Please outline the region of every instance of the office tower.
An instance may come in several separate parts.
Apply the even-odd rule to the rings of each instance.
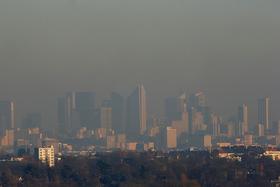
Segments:
[[[220,129],[221,123],[221,119],[218,115],[212,114],[211,117],[211,126],[210,130],[211,134],[215,137],[216,136],[220,136]]]
[[[0,134],[2,134],[4,133],[6,129],[11,129],[15,128],[15,109],[14,102],[10,101],[0,101]]]
[[[235,123],[231,121],[229,121],[228,123],[227,121],[226,128],[227,129],[226,133],[228,137],[234,137],[235,135],[236,123]]]
[[[238,123],[237,135],[240,136],[244,136],[247,132],[248,134],[249,129],[248,120],[248,108],[246,104],[242,104],[244,105],[238,107],[238,119],[237,123]]]
[[[112,92],[110,96],[110,99],[106,100],[103,101],[102,106],[103,107],[111,108],[111,119],[112,123],[111,128],[117,133],[123,133],[125,129],[124,116],[124,99],[120,94],[113,92]],[[101,126],[102,128],[102,125]]]
[[[124,99],[120,94],[113,92],[112,94],[111,92],[110,106],[112,109],[112,127],[116,132],[117,133],[123,133],[125,130],[124,113],[124,107],[125,107],[124,103]]]
[[[270,129],[270,103],[269,105],[270,98],[268,97],[264,97],[266,98],[260,98],[258,101],[258,124],[260,124],[264,125],[266,131]]]
[[[171,126],[176,129],[177,133],[177,136],[180,137],[182,133],[189,133],[189,119],[188,112],[184,112],[181,114],[182,116],[180,120],[175,120],[171,122]]]
[[[112,109],[113,108],[104,106],[100,108],[100,127],[102,128],[109,129],[107,130],[112,129]]]
[[[93,116],[95,109],[95,94],[91,92],[76,92],[75,95],[75,108],[78,113],[79,120],[81,127],[85,127],[89,128],[89,129],[93,127],[93,123],[94,121]]]
[[[174,120],[180,120],[182,116],[182,113],[187,111],[187,100],[186,95],[185,93],[177,97],[170,97],[165,100],[165,115],[167,119],[168,122],[170,122]]]
[[[260,136],[260,137],[265,135],[265,126],[262,124],[258,124],[257,129],[257,135]]]
[[[35,148],[35,158],[39,160],[43,163],[48,165],[50,167],[54,167],[55,165],[55,159],[54,155],[55,155],[54,151],[54,147],[52,146],[50,147],[45,147]]]
[[[198,128],[197,130],[200,130],[204,129],[204,126],[209,129],[209,125],[211,125],[211,111],[209,107],[207,107],[206,102],[206,98],[205,94],[201,91],[199,91],[195,93],[190,95],[188,102],[187,108],[189,113],[190,118],[189,119],[189,125],[193,134],[196,130],[195,129]],[[193,123],[198,120],[196,119],[198,115],[199,115],[199,119],[202,115],[202,121],[204,122],[199,122],[201,127],[203,127],[202,129],[199,127],[197,127],[198,123],[195,124]]]
[[[146,97],[145,89],[144,89],[143,85],[138,85],[136,89],[133,92],[128,98],[127,103],[127,135],[131,137],[135,136],[136,135],[142,135],[145,133],[146,129],[147,118]]]
[[[170,121],[178,119],[177,104],[177,98],[173,97],[170,97],[166,99],[165,102],[165,115],[168,121],[170,122]]]
[[[204,123],[209,127],[210,126],[212,122],[212,118],[211,117],[212,115],[211,108],[207,106],[202,108],[202,112],[204,119]]]
[[[177,96],[177,110],[181,113],[186,112],[187,110],[187,97],[186,93],[181,94],[178,98]]]
[[[71,93],[67,93],[65,97],[65,130],[67,131],[71,131],[79,129],[81,126],[79,117],[76,105],[76,93],[74,92],[69,92]]]
[[[195,93],[190,95],[188,105],[188,109],[194,108],[198,111],[202,112],[203,108],[206,107],[206,98],[205,94],[201,91],[199,91]]]
[[[30,113],[28,114],[23,118],[21,128],[25,129],[30,128],[41,127],[42,123],[42,117],[40,113]]]
[[[208,127],[204,124],[204,120],[202,112],[196,112],[192,114],[191,125],[191,133],[194,134],[200,131],[201,133],[201,131],[205,131],[207,128]]]
[[[13,146],[15,141],[15,134],[14,129],[6,129],[4,133],[1,137],[0,139],[1,141],[1,146]]]
[[[67,95],[63,98],[59,98],[58,101],[58,123],[62,126],[64,126],[65,130],[73,130],[78,129],[81,127],[88,127],[86,128],[91,129],[98,128],[94,126],[95,100],[95,93],[91,92],[71,92],[66,94]]]
[[[177,147],[177,136],[176,129],[171,127],[166,127],[166,148],[169,149],[173,149]]]

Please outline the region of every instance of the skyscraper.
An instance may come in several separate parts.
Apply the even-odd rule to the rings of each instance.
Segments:
[[[242,136],[244,136],[247,132],[248,134],[249,129],[248,118],[248,108],[246,104],[242,104],[244,105],[238,107],[238,124],[237,135]]]
[[[206,102],[206,98],[205,94],[201,91],[198,91],[198,92],[191,94],[189,98],[187,107],[189,115],[189,124],[191,133],[195,133],[196,130],[198,130],[197,117],[199,117],[200,124],[204,124],[202,125],[198,125],[201,127],[203,127],[203,128],[199,128],[201,132],[203,129],[205,124],[206,126],[206,128],[210,129],[211,122],[210,117],[211,119],[211,112],[209,107],[207,107]],[[201,116],[202,118],[202,123],[201,120]],[[196,124],[195,122],[196,120]]]
[[[214,114],[211,115],[211,119],[210,134],[211,132],[212,136],[216,137],[214,136],[220,136],[221,120],[221,119],[218,115]]]
[[[144,134],[146,130],[147,116],[146,99],[146,95],[145,90],[143,85],[138,85],[137,87],[128,98],[127,103],[127,130],[128,136],[140,135]]]
[[[112,109],[113,108],[104,106],[100,108],[100,124],[101,128],[104,128],[110,130],[108,129],[112,129]]]
[[[194,108],[198,111],[202,112],[203,108],[206,107],[206,98],[205,94],[201,91],[199,91],[195,93],[190,95],[189,99],[188,106],[189,109]]]
[[[192,113],[191,120],[192,120],[191,123],[191,127],[190,127],[192,135],[193,134],[197,134],[195,133],[201,132],[207,130],[207,127],[205,123],[204,125],[204,120],[202,112],[194,112],[196,113]]]
[[[0,101],[0,133],[3,134],[7,129],[11,129],[15,128],[15,109],[14,102],[10,101]]]
[[[67,128],[64,130],[70,130],[77,129],[81,127],[86,127],[90,129],[94,129],[94,123],[95,101],[95,93],[91,92],[70,92],[65,95],[65,97],[61,98],[58,99],[58,123],[65,128]]]
[[[94,128],[93,127],[93,123],[94,121],[93,116],[95,109],[95,93],[91,92],[76,92],[75,95],[75,108],[78,113],[79,120],[81,127],[86,127],[90,129]]]
[[[180,120],[182,118],[182,114],[187,111],[187,100],[186,95],[185,93],[177,97],[170,97],[165,100],[165,115],[167,119],[168,122],[170,122],[174,120]]]
[[[258,101],[258,124],[264,125],[265,129],[265,130],[269,130],[270,128],[270,103],[269,105],[270,98],[268,97],[264,97],[266,98],[260,98]]]
[[[120,94],[113,92],[112,94],[111,92],[110,106],[112,109],[112,128],[118,133],[123,133],[125,129],[124,114],[124,99]]]
[[[173,149],[177,147],[177,136],[176,129],[171,127],[166,127],[166,148],[169,149]]]

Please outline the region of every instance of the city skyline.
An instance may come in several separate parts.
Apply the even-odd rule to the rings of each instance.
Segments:
[[[0,37],[0,53],[1,67],[0,72],[1,100],[14,100],[17,104],[17,115],[24,116],[25,112],[42,111],[45,126],[53,126],[56,113],[53,109],[56,105],[54,98],[69,91],[82,90],[95,91],[98,98],[106,97],[112,91],[118,92],[125,96],[129,94],[131,88],[141,81],[148,91],[149,105],[149,111],[157,115],[164,113],[162,100],[166,97],[179,94],[185,90],[187,94],[201,88],[208,95],[210,104],[217,113],[228,116],[234,114],[238,105],[246,102],[254,111],[249,113],[256,116],[256,105],[255,100],[263,96],[270,96],[272,100],[272,106],[273,117],[279,115],[280,107],[280,92],[277,87],[279,76],[279,22],[280,14],[277,8],[280,2],[266,3],[260,0],[248,3],[216,0],[205,2],[192,0],[188,1],[134,1],[127,2],[122,0],[110,4],[102,1],[95,2],[83,0],[76,3],[68,1],[40,1],[28,0],[24,2],[0,1],[1,32]]]
[[[85,94],[92,94],[93,100],[93,106],[92,110],[108,106],[112,107],[113,103],[112,102],[120,102],[119,100],[122,100],[118,105],[125,105],[126,102],[124,100],[127,96],[122,95],[116,92],[111,92],[111,96],[106,97],[102,100],[96,97],[96,92],[92,91],[74,91],[70,92],[65,92],[65,98],[57,96],[57,99],[53,100],[57,102],[57,106],[54,107],[56,112],[58,112],[52,120],[55,121],[52,127],[56,127],[60,124],[62,119],[60,119],[59,114],[59,103],[63,104],[65,105],[64,101],[67,101],[67,98],[71,96],[68,100],[68,102],[73,101],[74,95]],[[236,108],[231,109],[233,112],[229,115],[223,115],[223,113],[216,112],[211,105],[206,105],[207,107],[211,106],[211,112],[221,115],[225,119],[231,119],[233,116],[237,121],[239,120],[240,112],[242,106],[246,108],[246,117],[245,121],[247,121],[248,127],[249,129],[256,124],[256,125],[265,123],[263,122],[260,123],[260,101],[264,100],[268,100],[269,104],[268,109],[269,107],[269,115],[268,120],[270,125],[272,125],[272,122],[276,122],[279,120],[275,115],[272,119],[273,110],[271,109],[271,105],[273,105],[273,102],[269,102],[271,97],[263,96],[265,97],[260,97],[256,100],[254,104],[249,105],[250,112],[248,114],[248,104],[240,104],[237,106],[238,112],[236,115]],[[162,111],[167,110],[163,108],[170,108],[172,111],[172,106],[167,107],[166,101],[170,100],[174,102],[181,102],[180,106],[173,106],[180,108],[184,105],[184,99],[189,106],[193,105],[192,100],[195,94],[199,95],[203,93],[200,88],[196,93],[192,92],[188,95],[184,92],[176,98],[176,97],[172,96],[168,96],[161,101],[163,106]],[[36,111],[32,110],[31,112],[27,112],[20,116],[17,114],[18,110],[17,109],[13,116],[13,124],[17,124],[17,127],[20,127],[20,124],[22,124],[22,120],[29,115],[36,114],[41,116],[36,116],[40,118],[40,124],[46,124],[46,121],[43,122],[42,115],[47,116],[40,111]],[[116,121],[120,121],[126,121],[125,115],[120,112],[116,113],[118,114],[113,113],[115,120],[112,121],[112,124],[117,122]],[[160,118],[164,118],[168,119],[169,114],[165,112],[158,113],[156,116]],[[182,110],[188,111],[187,107],[184,109],[182,108],[180,112],[176,114],[171,115],[176,115],[172,120],[180,119]],[[156,115],[148,109],[147,114],[146,120],[147,119]],[[14,100],[2,100],[2,102],[12,102],[13,107],[18,106]],[[125,112],[125,106],[116,106],[122,108],[123,112]],[[146,108],[150,108],[151,103],[148,102]],[[72,106],[75,102],[70,104],[69,102],[68,107],[76,107]],[[119,127],[122,132],[120,122],[119,125],[114,124]],[[209,99],[209,97],[204,95],[203,97],[207,97],[207,102]],[[48,126],[41,126],[47,129],[48,129]],[[114,101],[114,97],[118,100]],[[86,99],[83,103],[86,104]],[[254,105],[258,105],[254,108],[253,107]],[[123,125],[127,122],[122,122]],[[81,126],[88,126],[85,124]],[[90,108],[90,105],[86,106]],[[66,120],[64,123],[68,120],[64,119],[62,120]],[[197,100],[193,102],[198,102]],[[182,99],[182,101],[179,100]],[[119,109],[114,109],[117,110]],[[91,114],[86,114],[89,115]]]
[[[280,186],[280,151],[280,57],[280,1],[186,0],[111,0],[0,0],[0,179],[0,186],[79,186],[190,186],[194,187],[207,186]]]

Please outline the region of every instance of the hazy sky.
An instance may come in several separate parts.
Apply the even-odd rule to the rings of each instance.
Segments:
[[[0,99],[15,99],[17,106],[17,112],[20,116],[29,111],[42,111],[47,125],[52,126],[55,121],[56,111],[56,98],[70,90],[92,90],[97,92],[99,99],[105,98],[111,90],[118,91],[127,95],[139,81],[145,85],[149,99],[149,108],[150,114],[162,114],[163,100],[166,96],[175,95],[184,90],[188,93],[201,89],[205,91],[214,110],[223,115],[230,115],[235,113],[238,105],[244,102],[248,104],[251,118],[256,117],[256,98],[267,95],[272,97],[274,119],[280,118],[280,91],[279,87],[280,73],[280,0],[120,0],[0,0]]]

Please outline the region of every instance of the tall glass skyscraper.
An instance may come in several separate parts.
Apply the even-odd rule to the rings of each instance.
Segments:
[[[269,130],[270,128],[270,98],[268,97],[264,97],[266,98],[260,98],[258,101],[258,124],[263,125],[264,125],[265,130]]]
[[[128,98],[127,103],[127,135],[130,136],[138,135],[142,135],[145,133],[147,124],[147,114],[146,97],[146,93],[143,85],[138,85],[137,87]]]
[[[86,127],[90,129],[94,129],[94,123],[95,101],[95,93],[91,92],[70,92],[65,95],[65,97],[61,98],[58,99],[58,122],[62,127],[65,130],[72,130],[77,129],[81,127]]]
[[[242,104],[244,105],[238,107],[238,124],[237,135],[242,136],[246,135],[245,134],[246,132],[247,134],[249,130],[248,117],[248,108],[246,104]]]
[[[10,101],[0,101],[0,130],[2,134],[6,129],[11,129],[15,128],[15,113],[14,115],[15,109],[14,102]]]

